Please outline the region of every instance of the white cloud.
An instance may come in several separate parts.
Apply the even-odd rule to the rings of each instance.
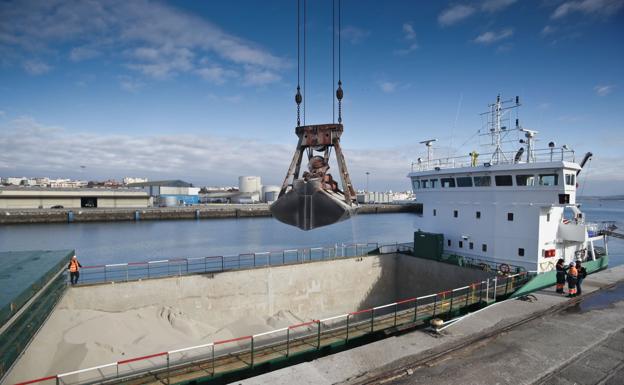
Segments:
[[[404,38],[407,40],[413,40],[416,38],[416,34],[414,30],[413,25],[409,23],[404,23],[402,27],[403,32],[404,34]]]
[[[553,34],[557,29],[557,28],[550,25],[546,25],[541,31],[541,35],[543,36],[547,36]]]
[[[237,77],[238,75],[235,71],[229,70],[217,65],[213,65],[209,66],[205,66],[197,69],[195,72],[205,80],[218,85],[223,84],[229,79]]]
[[[624,5],[624,0],[580,0],[576,1],[566,1],[559,5],[554,11],[551,16],[552,19],[560,19],[575,13],[582,13],[586,15],[605,16],[605,17],[614,15],[621,10]]]
[[[412,43],[407,47],[402,49],[398,49],[394,51],[395,54],[400,55],[406,55],[418,49],[419,47],[420,46],[416,43]]]
[[[119,79],[120,87],[122,90],[134,93],[138,91],[144,86],[143,82],[140,81],[128,76],[120,76]]]
[[[214,136],[204,134],[138,135],[101,134],[82,132],[69,132],[62,128],[45,126],[31,118],[25,117],[4,124],[0,122],[0,169],[7,169],[18,173],[41,174],[70,172],[80,165],[86,165],[93,178],[132,173],[159,175],[166,177],[215,177],[232,178],[249,173],[264,175],[268,173],[283,176],[294,150],[294,145],[273,144],[241,138]],[[73,149],[68,153],[67,148]]]
[[[398,83],[394,82],[386,81],[381,81],[377,83],[379,84],[378,85],[383,92],[386,93],[391,93],[395,91],[397,89]]]
[[[41,61],[37,60],[28,60],[23,63],[23,67],[25,71],[32,75],[41,75],[46,73],[50,71],[51,67],[45,63]]]
[[[370,36],[370,31],[365,30],[354,26],[347,26],[342,29],[341,33],[341,37],[352,44],[358,44],[369,36]]]
[[[245,69],[243,84],[250,86],[261,86],[276,82],[281,80],[281,76],[275,72],[271,70],[265,69],[260,69],[250,66]]]
[[[594,89],[595,93],[599,96],[605,96],[611,93],[615,88],[615,86],[613,85],[598,85],[594,87]]]
[[[94,58],[100,55],[99,51],[89,47],[74,47],[70,52],[69,57],[71,61],[77,62]]]
[[[236,175],[260,175],[269,183],[280,183],[290,162],[296,142],[275,143],[236,137],[216,136],[208,134],[136,135],[99,134],[76,131],[70,132],[58,127],[48,127],[29,117],[24,117],[7,123],[0,122],[0,168],[9,174],[30,175],[61,175],[84,178],[85,174],[78,174],[80,165],[86,165],[89,172],[88,178],[100,179],[135,174],[145,175],[154,179],[180,178],[203,183],[235,183]],[[371,149],[344,149],[348,167],[352,175],[362,175],[369,170],[375,177],[376,182],[407,189],[410,185],[404,176],[409,167],[409,160],[413,153],[413,146],[404,145],[400,147],[384,149],[375,148],[376,159],[371,163]],[[240,101],[237,95],[233,95],[232,103]]]
[[[481,4],[481,8],[483,11],[490,12],[497,12],[502,10],[514,4],[517,0],[486,0]]]
[[[468,5],[458,4],[450,7],[444,10],[438,17],[438,21],[440,25],[445,26],[449,26],[457,23],[471,16],[475,13],[475,8]]]
[[[227,32],[215,24],[194,14],[188,13],[162,3],[139,0],[132,1],[114,0],[103,2],[49,0],[44,2],[33,0],[25,0],[17,2],[0,2],[0,12],[3,21],[0,25],[0,49],[12,53],[12,57],[31,58],[33,51],[44,58],[46,54],[52,57],[65,56],[74,61],[86,60],[101,55],[117,60],[126,60],[125,65],[149,77],[166,78],[180,73],[201,74],[194,71],[200,67],[197,58],[208,57],[225,69],[240,72],[246,67],[251,66],[258,72],[268,71],[277,72],[289,67],[291,63],[255,43]],[[32,64],[24,65],[24,70],[38,74],[44,73],[51,68]]]
[[[418,49],[420,47],[416,41],[416,34],[412,24],[410,23],[405,23],[402,25],[402,29],[404,40],[408,43],[407,47],[395,50],[394,53],[398,55],[406,55]]]
[[[510,28],[509,28],[498,31],[488,31],[481,34],[474,39],[474,42],[481,44],[491,44],[502,40],[512,36],[514,31]]]

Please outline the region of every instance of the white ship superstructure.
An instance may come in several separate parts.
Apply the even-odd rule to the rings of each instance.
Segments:
[[[580,164],[576,163],[576,153],[566,146],[557,147],[552,141],[546,149],[534,149],[534,142],[537,132],[522,128],[516,119],[515,128],[510,129],[502,125],[506,112],[520,105],[518,98],[503,102],[498,96],[496,103],[490,105],[489,116],[484,134],[490,137],[494,151],[488,154],[478,154],[475,150],[465,157],[432,159],[432,144],[435,140],[424,141],[428,149],[427,159],[419,159],[409,174],[417,201],[423,204],[422,231],[444,234],[444,252],[499,264],[503,263],[540,273],[553,270],[557,259],[562,258],[567,261],[596,259],[606,248],[606,238],[597,234],[585,221],[584,215],[576,203],[577,177],[585,162],[592,156],[588,152]],[[521,149],[510,152],[504,151],[502,145],[512,131],[523,135]],[[594,242],[604,242],[603,248],[594,247]],[[504,103],[513,103],[509,108]]]

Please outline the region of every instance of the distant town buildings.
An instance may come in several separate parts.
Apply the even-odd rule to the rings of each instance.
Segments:
[[[82,180],[60,179],[51,179],[47,177],[28,178],[26,177],[6,177],[0,179],[1,185],[10,186],[23,186],[38,187],[61,188],[78,188],[87,187],[89,182]]]
[[[147,205],[159,207],[169,207],[216,203],[235,203],[244,204],[271,203],[277,200],[281,187],[274,185],[263,185],[260,176],[239,176],[237,186],[220,186],[194,187],[191,183],[180,180],[167,180],[153,181],[140,177],[125,177],[120,181],[111,179],[103,181],[86,181],[61,178],[53,179],[46,177],[0,177],[0,192],[6,201],[0,207],[28,208],[62,206],[67,207],[146,207]],[[397,192],[389,191],[383,192],[357,191],[357,200],[359,204],[405,203],[412,202],[415,198],[413,191]],[[110,191],[120,190],[118,195],[112,196]]]
[[[147,178],[135,177],[124,177],[123,180],[122,179],[124,185],[127,185],[135,183],[141,183],[148,182],[148,180]]]

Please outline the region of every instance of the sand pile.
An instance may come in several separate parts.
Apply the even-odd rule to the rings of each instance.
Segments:
[[[25,357],[21,359],[7,380],[7,383],[70,371],[148,354],[180,348],[272,330],[304,321],[289,310],[280,310],[269,316],[254,315],[240,317],[221,325],[211,322],[211,316],[197,317],[197,312],[192,316],[182,308],[168,305],[151,306],[116,312],[81,309],[60,308],[55,311],[29,348]]]

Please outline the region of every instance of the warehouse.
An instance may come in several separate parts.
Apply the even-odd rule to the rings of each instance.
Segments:
[[[188,205],[199,204],[199,188],[194,187],[191,183],[185,182],[181,180],[164,180],[162,181],[149,181],[145,182],[128,184],[128,187],[143,191],[147,193],[153,198],[155,206],[184,206]]]
[[[146,192],[142,191],[123,189],[108,189],[90,188],[62,189],[31,187],[5,187],[0,189],[0,209],[25,209],[48,208],[135,208],[149,207],[151,202],[151,197]]]

